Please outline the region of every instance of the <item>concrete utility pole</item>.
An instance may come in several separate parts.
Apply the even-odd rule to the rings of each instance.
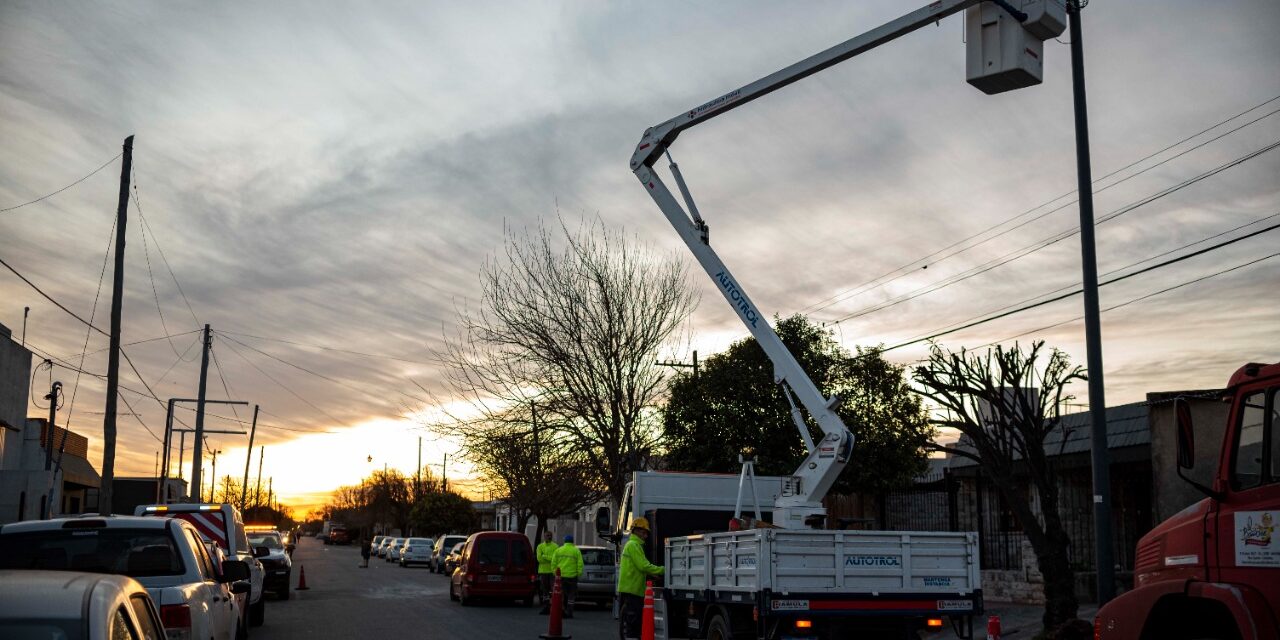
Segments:
[[[197,409],[193,453],[193,486],[197,488],[197,493],[202,492],[202,486],[201,467],[203,463],[203,450],[204,422],[206,403],[207,377],[211,344],[211,336],[210,325],[204,324],[203,348],[199,382],[198,387]]]
[[[56,422],[57,403],[62,385],[60,381],[54,381],[51,386],[50,392],[44,397],[50,402],[48,422],[44,436],[45,462],[45,471],[53,471],[53,453],[54,429]],[[55,499],[57,481],[55,472],[51,478],[48,490],[42,500],[41,509],[41,519],[52,517],[53,511],[52,505]],[[63,439],[65,444],[65,434]]]
[[[124,256],[127,225],[127,206],[129,196],[133,135],[126,137],[123,145],[121,174],[117,213],[112,297],[110,321],[106,398],[103,432],[104,447],[99,499],[99,514],[112,515],[112,486],[114,479],[114,468],[117,432],[116,417],[118,397],[121,321],[123,298]]]
[[[245,512],[248,481],[252,454],[252,448],[256,431],[256,423],[259,411],[259,405],[255,404],[251,427],[249,443],[246,452],[246,461],[239,509],[242,513]]]
[[[261,506],[261,482],[262,468],[265,451],[265,446],[260,447],[259,465],[255,493],[255,499],[254,506],[256,508]]]
[[[422,442],[422,437],[418,436],[418,451],[417,464],[415,476],[415,501],[421,494],[421,472],[422,464],[421,460]]]
[[[1080,12],[1088,0],[1069,0],[1067,4],[1073,83],[1081,242],[1090,419],[1092,426],[1091,456],[1093,490],[1096,587],[1100,607],[1114,597],[1114,574],[1111,523],[1109,457],[1097,273],[1095,246],[1093,199]]]
[[[210,492],[209,501],[213,502],[216,495],[216,463],[218,454],[222,452],[219,450],[212,450],[212,460],[210,478]]]

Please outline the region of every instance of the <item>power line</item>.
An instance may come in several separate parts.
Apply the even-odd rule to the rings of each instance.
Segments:
[[[77,185],[91,177],[107,167],[122,156],[123,152],[113,157],[102,165],[96,169],[73,182],[57,190],[35,199],[24,203],[0,209],[0,213],[5,213],[11,211],[37,203],[59,194]]]
[[[91,309],[90,320],[94,319],[96,315],[96,310],[100,297],[102,285],[105,277],[105,272],[112,249],[116,227],[118,223],[118,218],[113,218],[111,230],[108,235],[108,242],[104,253],[104,257],[93,305]],[[70,429],[74,412],[75,400],[77,396],[81,373],[77,372],[65,423],[67,429]],[[92,334],[90,329],[86,329],[86,334],[79,360],[79,366],[83,367],[87,352],[87,348]]]
[[[1102,312],[1107,312],[1117,309],[1184,287],[1191,285],[1247,267],[1275,257],[1280,256],[1280,251],[1216,272],[1187,281],[1141,296],[1131,299],[1119,304],[1103,309]],[[1081,320],[1083,316],[1063,321],[1025,332],[987,344],[982,346],[990,346],[1030,334],[1046,330]]]
[[[915,272],[904,270],[928,261],[937,256],[1034,212],[1076,192],[1072,190],[951,244],[923,257],[894,269],[863,283],[803,308],[799,312],[818,311],[872,290],[874,285],[884,286]],[[1131,163],[1093,181],[1097,184],[1143,162],[1277,100],[1280,96],[1276,96]],[[1233,133],[1280,112],[1275,110],[1227,131],[1113,183],[1097,189],[1095,193],[1104,191],[1143,174]],[[1073,200],[997,234],[938,258],[934,264],[965,252],[1074,204],[1077,200]],[[889,280],[881,281],[895,274],[899,274]]]
[[[144,251],[144,256],[156,309],[161,322],[162,328],[165,334],[169,334],[166,321],[158,296],[158,291],[156,286],[149,256],[149,244],[147,240],[147,232],[145,227],[140,228]],[[181,356],[170,338],[168,344],[175,355]],[[134,196],[135,206],[138,206],[138,211],[141,211],[136,193],[131,192]],[[136,170],[134,181],[136,186]]]
[[[1040,241],[1005,254],[968,270],[928,285],[923,286],[897,297],[853,312],[829,322],[837,323],[874,313],[920,297],[987,272],[1031,254],[1078,234],[1080,229],[1076,226]],[[1115,210],[1097,219],[1095,227],[1105,223],[1206,179],[1259,156],[1280,146],[1279,140],[1245,155]]]
[[[228,347],[242,359],[261,374],[292,395],[329,419],[338,424],[343,422],[302,396],[259,367],[250,360],[234,346],[229,343]],[[230,340],[234,342],[234,339],[228,338]]]
[[[874,349],[874,353],[883,353],[930,340],[1033,309],[1074,296],[1083,292],[1081,287],[1069,292],[1050,298],[996,314],[952,328],[930,334],[930,335],[914,339],[882,349]],[[1258,235],[1280,228],[1280,223],[1239,237],[1132,272],[1115,278],[1099,282],[1099,287],[1112,284],[1210,252]]]
[[[150,233],[152,240],[156,245],[158,251],[170,275],[192,318],[198,327],[202,324],[196,315],[170,264],[157,236],[149,224],[143,211],[137,193],[137,185],[136,180],[133,183],[133,188],[132,195],[141,220],[144,231]]]
[[[1280,216],[1280,211],[1259,219],[1237,226],[1233,228],[1154,255],[1124,266],[1113,269],[1100,275],[1107,276],[1124,271],[1142,264],[1224,236],[1244,228],[1252,226]],[[1070,289],[1073,285],[1069,284],[1053,290],[1039,294],[1023,300],[953,323],[949,326],[967,323],[994,313],[997,313],[1029,303],[1043,297],[1052,295]]]

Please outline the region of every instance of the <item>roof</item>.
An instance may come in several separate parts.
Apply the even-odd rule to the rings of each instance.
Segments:
[[[67,453],[62,456],[61,463],[64,481],[91,487],[100,487],[101,479],[98,473],[86,458]]]
[[[35,617],[49,619],[81,619],[87,604],[86,596],[91,592],[104,592],[103,587],[114,587],[114,591],[127,593],[142,591],[142,587],[131,578],[123,575],[61,571],[27,570],[0,570],[0,619],[10,620]]]
[[[1147,402],[1138,402],[1106,408],[1108,450],[1151,444]],[[1092,451],[1091,430],[1091,414],[1086,411],[1062,416],[1057,428],[1048,434],[1045,441],[1045,450],[1050,457]],[[953,456],[948,459],[950,467],[975,466],[976,462],[962,456]],[[954,446],[960,449],[973,451],[966,438],[962,437]],[[931,460],[931,473],[933,468]]]
[[[73,528],[78,524],[93,520],[103,521],[103,527],[110,528],[159,529],[166,527],[170,519],[134,516],[103,516],[91,514],[77,517],[59,518],[18,522],[0,525],[0,532],[5,534],[35,531],[43,531],[67,528]]]

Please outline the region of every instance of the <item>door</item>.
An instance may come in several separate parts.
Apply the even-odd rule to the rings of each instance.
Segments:
[[[1213,579],[1221,582],[1251,585],[1265,596],[1273,611],[1280,610],[1280,386],[1273,380],[1268,387],[1260,384],[1243,388],[1240,392],[1241,401],[1231,418],[1234,429],[1226,497],[1219,506],[1216,531],[1219,572]]]
[[[218,570],[199,537],[188,530],[187,534],[196,556],[202,582],[194,592],[189,602],[192,621],[192,638],[209,637],[226,640],[234,640],[237,624],[237,613],[228,585],[218,582]]]

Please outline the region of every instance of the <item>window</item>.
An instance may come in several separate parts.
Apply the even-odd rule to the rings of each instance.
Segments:
[[[584,549],[582,552],[585,565],[592,565],[613,566],[615,563],[613,550],[604,549]]]
[[[505,539],[482,539],[477,541],[472,551],[480,564],[506,564],[507,558],[508,541]]]
[[[109,636],[111,640],[137,640],[137,636],[133,632],[129,624],[127,615],[123,607],[119,607],[112,617],[110,632]]]
[[[141,594],[135,594],[130,599],[130,604],[139,623],[141,634],[143,640],[164,640],[164,633],[156,627],[156,622],[152,617],[152,609],[148,604],[148,598]]]
[[[1265,392],[1259,391],[1244,396],[1234,467],[1233,479],[1236,489],[1245,489],[1258,486],[1262,483],[1264,427],[1265,419]]]
[[[202,539],[192,531],[188,529],[186,533],[188,540],[191,545],[203,578],[206,581],[212,581],[216,580],[216,572],[204,546]]]
[[[81,571],[118,574],[136,577],[180,575],[185,572],[173,540],[164,529],[90,528],[74,528],[11,533],[0,535],[0,569],[36,569]]]
[[[1270,391],[1269,409],[1270,433],[1269,455],[1270,459],[1270,481],[1275,482],[1280,481],[1280,388],[1275,388]]]

